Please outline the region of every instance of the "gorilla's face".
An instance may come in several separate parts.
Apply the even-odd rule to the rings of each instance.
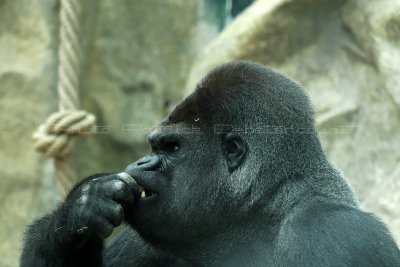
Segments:
[[[130,165],[126,171],[134,177],[142,188],[141,196],[129,216],[128,220],[143,236],[151,241],[162,239],[167,241],[191,240],[187,238],[199,235],[206,236],[222,216],[229,203],[226,194],[226,178],[229,173],[224,154],[221,138],[217,135],[208,134],[192,131],[182,123],[174,125],[161,125],[153,129],[149,135],[148,141],[152,149],[152,155]]]

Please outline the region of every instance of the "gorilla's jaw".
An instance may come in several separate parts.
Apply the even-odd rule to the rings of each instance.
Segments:
[[[210,194],[218,192],[226,198],[226,192],[222,192],[214,188],[209,192],[204,191],[200,194],[188,191],[188,184],[175,185],[171,180],[150,200],[144,199],[138,203],[129,222],[136,231],[148,242],[159,248],[189,261],[198,266],[222,266],[224,262],[237,256],[238,249],[244,254],[249,255],[254,251],[259,251],[254,244],[265,244],[269,242],[263,242],[266,237],[273,237],[272,233],[265,234],[266,227],[264,218],[260,218],[258,213],[242,213],[243,219],[231,214],[239,214],[235,207],[229,207],[228,203],[232,201],[235,196],[231,195],[231,199],[219,199]],[[184,197],[188,194],[192,194],[192,198]],[[200,182],[197,186],[203,186]],[[214,251],[219,253],[210,253]]]
[[[266,249],[260,250],[261,246],[269,243],[265,241],[275,235],[266,232],[265,222],[262,223],[249,215],[258,224],[248,222],[247,220],[242,222],[220,217],[218,218],[214,217],[214,222],[210,223],[199,222],[202,217],[205,220],[212,221],[204,216],[192,215],[188,217],[183,214],[171,214],[169,210],[165,210],[160,204],[159,210],[150,210],[139,212],[136,215],[131,222],[132,226],[142,237],[145,240],[156,247],[188,261],[197,266],[223,266],[229,260],[240,261],[239,252],[247,258],[250,254],[251,258],[260,257],[260,255],[251,255],[257,251],[262,251],[263,255],[267,253]],[[209,216],[219,216],[210,212]],[[189,220],[191,219],[198,221],[198,223]]]
[[[231,191],[223,187],[225,184],[221,183],[221,188],[207,186],[212,183],[218,184],[217,180],[226,178],[205,168],[208,173],[213,176],[215,180],[204,179],[201,175],[196,177],[194,171],[186,171],[187,176],[183,175],[183,170],[179,169],[186,162],[182,162],[176,167],[172,177],[168,172],[155,170],[136,176],[138,184],[153,192],[153,196],[145,198],[140,198],[127,219],[128,223],[147,241],[160,248],[183,258],[198,262],[199,252],[216,249],[227,256],[230,252],[230,247],[222,243],[236,244],[235,236],[244,235],[248,237],[257,235],[246,232],[250,224],[244,221],[239,225],[245,225],[244,229],[237,229],[232,224],[238,223],[238,219],[232,215],[239,213],[236,207],[229,206],[233,201],[235,196],[231,195]],[[254,215],[242,213],[243,217],[254,219]],[[179,180],[182,175],[187,182]]]

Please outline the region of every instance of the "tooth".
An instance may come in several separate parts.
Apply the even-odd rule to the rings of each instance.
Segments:
[[[141,194],[141,198],[145,198],[146,196],[146,195],[145,191],[142,191]]]

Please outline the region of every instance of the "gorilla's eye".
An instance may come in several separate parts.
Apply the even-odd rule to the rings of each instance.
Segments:
[[[181,137],[176,135],[177,134],[170,134],[166,133],[168,134],[162,134],[154,135],[149,137],[149,143],[153,152],[158,153],[173,153],[179,151],[181,147],[180,140],[181,142]]]
[[[162,150],[166,152],[175,152],[179,150],[180,148],[179,143],[176,141],[169,141],[171,142],[167,142],[163,144],[162,145]]]
[[[152,146],[152,150],[156,152],[163,153],[170,153],[177,152],[180,148],[178,141],[165,141],[160,143],[156,146]]]

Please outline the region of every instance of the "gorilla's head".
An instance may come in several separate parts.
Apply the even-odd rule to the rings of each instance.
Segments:
[[[126,169],[145,190],[146,197],[139,199],[128,220],[146,239],[170,246],[180,245],[182,249],[191,247],[189,240],[200,244],[237,228],[261,220],[273,220],[274,215],[270,205],[281,186],[290,180],[298,180],[320,164],[324,164],[324,157],[314,128],[313,109],[303,88],[285,77],[261,65],[245,62],[234,62],[222,66],[210,72],[196,87],[193,93],[181,102],[169,116],[152,130],[148,138],[153,154],[131,165]]]

